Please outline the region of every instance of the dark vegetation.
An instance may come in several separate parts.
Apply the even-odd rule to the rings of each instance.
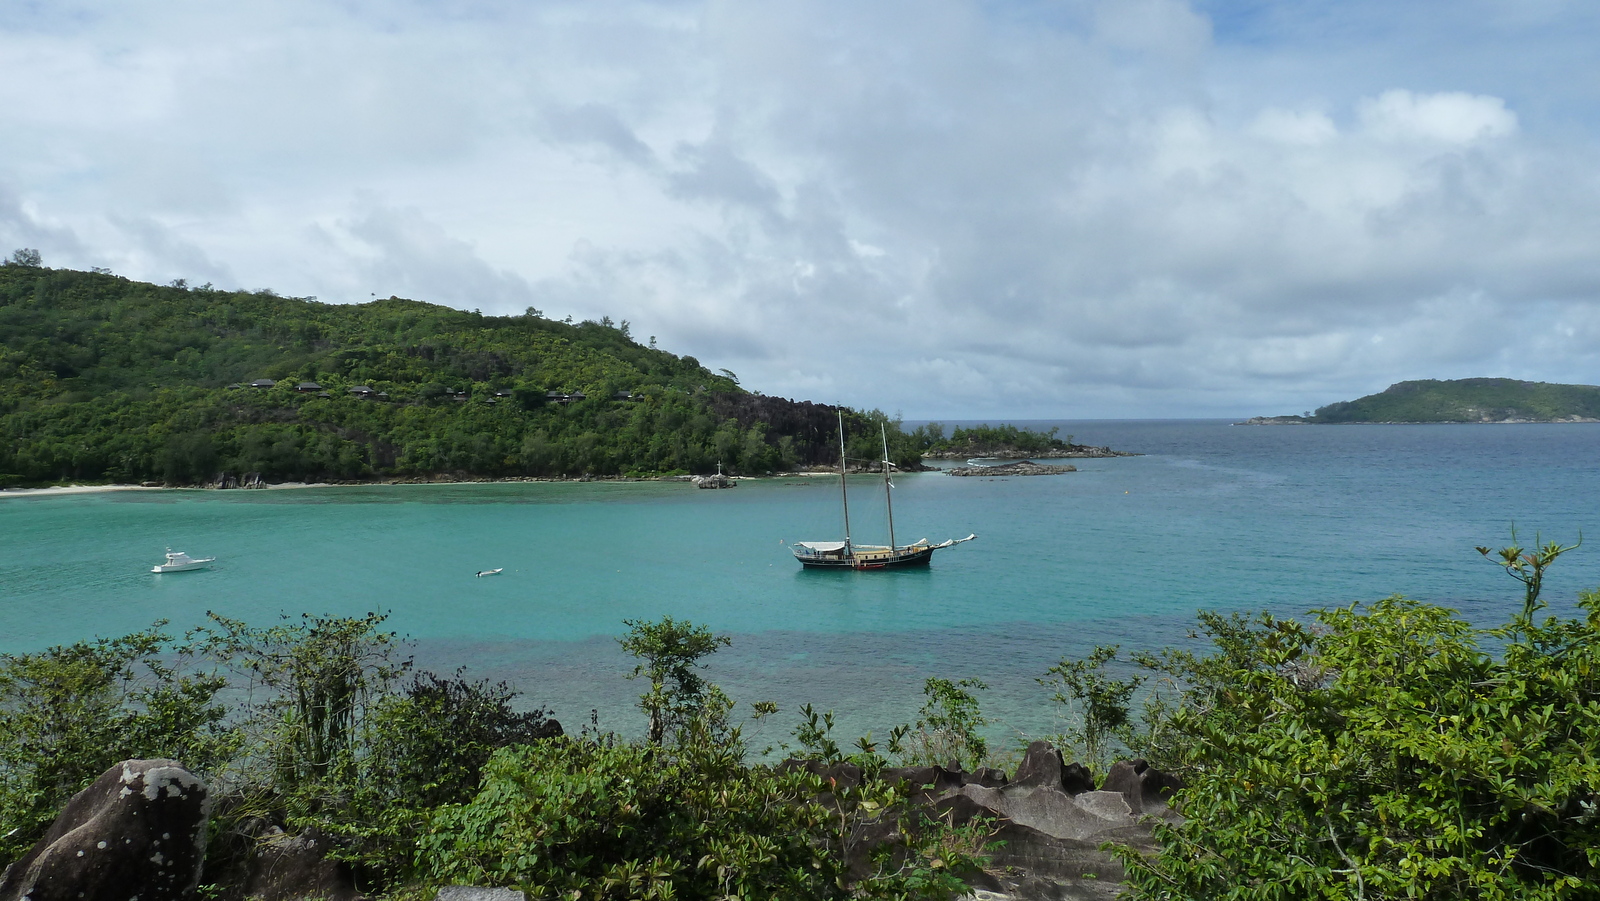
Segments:
[[[957,427],[947,439],[940,423],[931,423],[916,432],[914,436],[927,445],[927,456],[950,458],[991,457],[1010,458],[1032,456],[1056,457],[1075,456],[1119,456],[1124,454],[1106,449],[1073,444],[1073,436],[1057,437],[1059,429],[1054,427],[1044,431],[1026,430],[1009,424]]]
[[[942,427],[937,424],[932,424],[940,433],[929,450],[980,454],[1000,449],[1013,449],[1025,452],[1038,452],[1052,450],[1067,450],[1071,445],[1071,435],[1064,441],[1056,437],[1059,430],[1055,428],[1042,432],[1020,429],[1012,425],[961,427],[956,428],[948,439],[942,439]]]
[[[1308,417],[1296,417],[1312,423],[1401,422],[1426,423],[1464,422],[1551,421],[1575,418],[1600,420],[1600,387],[1523,381],[1493,377],[1455,380],[1418,380],[1396,383],[1380,393],[1321,407]]]
[[[810,768],[751,762],[736,706],[701,671],[726,638],[684,621],[633,622],[619,642],[636,660],[649,734],[632,740],[593,727],[571,736],[506,686],[409,671],[380,615],[358,618],[305,617],[264,628],[216,617],[181,640],[151,631],[0,660],[0,856],[13,860],[37,838],[64,801],[117,759],[174,755],[205,775],[219,794],[207,867],[208,897],[238,897],[234,875],[266,823],[326,835],[369,893],[418,898],[439,883],[515,885],[534,898],[950,898],[985,857],[984,823],[957,829],[921,818],[896,787],[826,784]],[[1106,761],[1135,752],[1188,783],[1175,799],[1185,822],[1157,824],[1158,852],[1119,851],[1135,899],[1584,899],[1600,888],[1600,591],[1580,594],[1581,619],[1546,616],[1540,593],[1546,569],[1573,547],[1550,543],[1528,548],[1479,549],[1520,582],[1522,595],[1501,627],[1477,629],[1443,608],[1398,597],[1314,613],[1310,622],[1260,615],[1201,613],[1202,651],[1137,652],[1129,662],[1112,646],[1055,666],[1039,680],[1066,715],[1057,743],[1104,774]],[[804,706],[785,752],[821,764],[853,763],[863,769],[954,760],[973,768],[1009,753],[985,735],[979,681],[930,678],[918,720],[844,747],[832,735],[832,714]],[[747,721],[766,722],[777,707],[756,702]],[[890,839],[866,852],[861,838],[870,832]]]
[[[531,309],[524,315],[497,317],[393,297],[356,306],[183,285],[155,286],[104,273],[49,269],[16,255],[0,269],[0,487],[67,482],[206,484],[222,473],[258,473],[265,481],[612,476],[728,470],[748,474],[838,463],[837,408],[749,394],[732,375],[633,341],[628,322],[556,322]],[[923,446],[880,413],[844,410],[850,458],[880,460],[880,423],[887,427],[895,463],[914,469]],[[243,387],[258,379],[274,380],[271,388]]]

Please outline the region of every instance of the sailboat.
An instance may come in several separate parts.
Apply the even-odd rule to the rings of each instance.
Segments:
[[[844,432],[841,412],[839,416],[841,497],[844,519],[844,539],[840,541],[818,541],[796,542],[793,546],[793,554],[805,568],[870,570],[928,565],[934,551],[976,539],[974,534],[932,545],[926,538],[910,545],[898,545],[895,540],[891,493],[893,487],[890,476],[893,465],[889,458],[885,426],[879,424],[883,445],[883,468],[889,538],[888,546],[853,544],[849,517]]]

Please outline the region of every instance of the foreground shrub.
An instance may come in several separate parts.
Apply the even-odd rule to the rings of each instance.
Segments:
[[[133,757],[177,758],[193,769],[206,772],[236,751],[236,736],[222,724],[226,709],[214,700],[224,681],[212,675],[183,672],[185,658],[158,624],[147,630],[121,637],[54,647],[35,654],[0,656],[0,862],[13,862],[39,839],[66,801],[115,763]]]
[[[742,750],[735,744],[691,739],[669,747],[566,738],[498,751],[485,767],[483,789],[471,803],[441,808],[417,850],[418,869],[429,882],[517,886],[534,899],[576,898],[711,899],[949,898],[965,887],[952,871],[967,865],[967,858],[939,854],[941,836],[930,829],[911,839],[890,820],[882,832],[895,837],[874,855],[859,854],[865,827],[893,814],[895,798],[846,792],[819,798],[826,785],[801,770],[782,772],[741,764]],[[853,873],[846,862],[864,858]]]
[[[1127,850],[1120,853],[1140,899],[1194,899],[1554,899],[1600,896],[1600,595],[1591,591],[1580,598],[1587,619],[1533,621],[1534,599],[1503,628],[1476,630],[1445,609],[1400,598],[1317,613],[1315,626],[1270,617],[1201,617],[1217,653],[1206,657],[1167,656],[1169,670],[1187,681],[1186,702],[1168,724],[1181,752],[1183,826],[1157,828],[1162,850],[1149,860]]]

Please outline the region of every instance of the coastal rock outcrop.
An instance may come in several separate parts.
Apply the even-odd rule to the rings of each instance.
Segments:
[[[1047,741],[1034,741],[1028,746],[1011,782],[1016,785],[1039,785],[1058,789],[1070,795],[1075,795],[1094,790],[1094,781],[1091,771],[1079,762],[1065,763],[1059,751]]]
[[[1159,814],[1167,810],[1173,793],[1182,788],[1182,781],[1174,776],[1153,768],[1142,758],[1118,762],[1109,769],[1101,791],[1121,793],[1134,814]]]
[[[1104,458],[1141,455],[1134,452],[1114,450],[1108,446],[1074,445],[1062,447],[1030,450],[1026,451],[1017,448],[974,445],[927,452],[923,456],[928,459],[965,459],[978,458],[1003,459],[1053,459]]]
[[[1081,763],[1067,762],[1049,741],[1031,743],[1012,778],[989,768],[968,774],[955,765],[883,768],[875,777],[848,763],[827,764],[813,760],[788,760],[779,769],[802,769],[826,780],[825,800],[868,779],[899,784],[913,806],[958,828],[979,819],[991,821],[989,864],[973,883],[974,898],[996,901],[1109,901],[1121,892],[1124,870],[1118,861],[1099,847],[1111,841],[1145,851],[1154,850],[1153,821],[1158,818],[1177,823],[1182,818],[1168,804],[1181,782],[1140,759],[1118,762],[1108,771],[1105,783],[1097,790],[1090,770]],[[889,840],[887,822],[858,836],[867,855],[875,841]]]
[[[201,780],[175,760],[128,760],[114,766],[69,801],[41,840],[0,877],[0,898],[4,901],[74,901],[136,897],[143,901],[180,901],[194,897],[206,843],[209,808],[207,788]]]
[[[1074,465],[1052,465],[1038,464],[1028,460],[1024,460],[1014,463],[989,466],[969,466],[953,468],[946,471],[951,476],[1025,476],[1059,474],[1078,471]]]

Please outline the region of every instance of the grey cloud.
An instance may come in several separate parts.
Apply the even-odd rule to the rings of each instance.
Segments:
[[[127,241],[124,251],[125,261],[121,264],[158,281],[182,278],[192,283],[212,282],[220,285],[237,284],[230,267],[212,259],[200,244],[185,238],[173,227],[147,216],[110,216],[109,221]]]
[[[576,144],[596,145],[637,166],[649,169],[656,168],[657,162],[654,153],[620,117],[614,109],[604,104],[590,102],[568,107],[555,107],[547,110],[544,117],[549,136],[556,140]]]
[[[83,244],[72,229],[45,223],[25,208],[19,196],[0,182],[0,254],[8,258],[12,250],[25,247],[39,250],[46,266],[72,265],[83,257]]]
[[[371,287],[367,294],[382,297],[396,295],[459,307],[499,313],[519,313],[531,303],[535,293],[526,279],[512,272],[497,269],[481,258],[470,243],[451,235],[416,209],[392,209],[368,198],[356,216],[338,222],[339,231],[356,241],[359,252],[352,255],[363,282]]]
[[[689,200],[702,200],[734,204],[762,213],[773,214],[781,198],[773,180],[722,142],[715,141],[698,145],[682,144],[674,151],[674,159],[679,168],[667,177],[668,188],[674,195]]]

